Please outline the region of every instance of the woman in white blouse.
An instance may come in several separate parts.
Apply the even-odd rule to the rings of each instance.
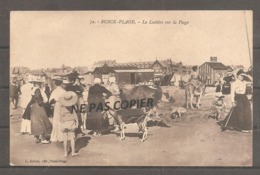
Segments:
[[[61,96],[65,93],[65,90],[61,87],[62,85],[62,80],[56,79],[54,79],[56,87],[51,94],[50,98],[49,99],[50,104],[54,106],[53,119],[53,127],[50,140],[53,142],[59,142],[63,141],[63,136],[62,132],[60,128],[60,105],[61,107],[59,100]]]
[[[233,108],[233,112],[224,120],[224,123],[227,128],[231,128],[242,132],[250,132],[251,129],[252,131],[252,113],[249,100],[248,99],[246,93],[246,88],[248,83],[253,81],[251,76],[247,74],[242,70],[242,69],[237,72],[237,77],[236,81],[231,84],[231,99]]]

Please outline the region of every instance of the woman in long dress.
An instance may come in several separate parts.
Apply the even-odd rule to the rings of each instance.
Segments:
[[[51,139],[49,139],[53,142],[59,142],[63,141],[63,134],[60,128],[60,105],[61,107],[59,100],[62,95],[66,92],[61,86],[62,84],[62,80],[55,80],[55,83],[56,87],[51,94],[49,99],[49,103],[54,106],[53,119],[53,127],[51,135]]]
[[[252,131],[252,113],[250,103],[247,97],[246,93],[246,89],[247,85],[249,82],[244,80],[246,79],[250,81],[252,81],[252,77],[249,75],[245,74],[243,70],[242,69],[237,72],[237,77],[236,81],[231,84],[231,94],[232,107],[231,111],[224,121],[224,126],[226,127],[222,129],[234,129],[245,133],[250,132],[251,129]]]
[[[107,127],[108,123],[106,123],[103,117],[104,111],[103,109],[97,108],[97,105],[98,106],[102,105],[103,108],[105,105],[104,93],[106,95],[105,98],[108,99],[112,94],[111,92],[101,85],[101,79],[97,78],[94,79],[94,80],[94,84],[91,88],[90,86],[88,97],[88,104],[91,105],[95,105],[96,107],[96,108],[95,109],[91,109],[89,108],[87,120],[86,124],[86,128],[93,131],[93,135],[102,135],[101,130],[102,132],[102,129]]]
[[[40,89],[42,81],[41,83],[40,79],[39,81],[35,81],[34,84],[35,87],[33,89],[32,98],[26,109],[26,113],[25,111],[24,115],[29,115],[29,116],[31,120],[31,134],[35,136],[36,140],[36,144],[40,142],[45,144],[50,143],[50,142],[46,140],[46,135],[50,134],[52,129],[52,125],[49,120],[44,107],[44,103],[46,99],[42,93]]]

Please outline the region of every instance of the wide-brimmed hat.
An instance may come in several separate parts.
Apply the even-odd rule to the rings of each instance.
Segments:
[[[32,78],[31,82],[36,82],[41,83],[45,82],[45,79],[43,78],[37,77],[33,77],[35,78]]]
[[[51,79],[55,82],[56,86],[58,84],[56,83],[61,84],[63,83],[63,81],[62,77],[58,76],[52,76]]]
[[[237,71],[236,75],[239,76],[241,74],[245,74],[244,70],[242,69],[241,69]]]
[[[33,82],[33,80],[35,77],[29,74],[29,75],[26,76],[28,82]]]
[[[68,91],[66,92],[61,96],[59,100],[60,100],[60,103],[64,106],[70,106],[75,105],[78,101],[78,97],[76,93],[72,91]]]

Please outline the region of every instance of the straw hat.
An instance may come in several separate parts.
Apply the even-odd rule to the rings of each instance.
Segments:
[[[236,75],[239,76],[241,74],[245,74],[244,70],[242,69],[241,69],[237,71]]]
[[[75,105],[78,101],[78,97],[76,93],[72,91],[68,91],[66,92],[61,96],[59,100],[60,100],[60,103],[64,106],[70,106]]]
[[[33,81],[35,77],[31,75],[27,75],[26,77],[28,82],[33,82]]]

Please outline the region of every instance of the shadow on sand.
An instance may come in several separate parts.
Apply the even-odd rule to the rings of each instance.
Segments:
[[[148,121],[147,123],[147,127],[151,127],[156,126],[165,127],[169,128],[171,126],[168,126],[168,125],[163,122],[165,121],[158,121],[154,120],[156,121]]]
[[[84,136],[84,137],[77,138],[75,142],[75,152],[79,152],[80,150],[81,149],[85,147],[86,147],[89,142],[89,140],[92,138],[88,136]]]

